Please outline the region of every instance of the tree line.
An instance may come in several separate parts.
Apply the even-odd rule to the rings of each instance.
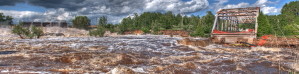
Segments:
[[[207,37],[210,35],[211,31],[214,21],[215,18],[211,11],[208,11],[206,15],[201,17],[199,16],[195,16],[193,15],[189,17],[178,14],[176,14],[176,15],[171,12],[164,13],[156,12],[146,12],[140,15],[136,14],[132,17],[128,17],[123,19],[121,23],[112,25],[113,24],[107,24],[107,20],[106,17],[101,19],[105,19],[105,23],[99,25],[101,29],[108,29],[111,31],[120,33],[124,33],[125,31],[140,30],[145,31],[143,32],[148,33],[157,34],[158,31],[163,30],[182,30],[190,32],[190,36],[194,36]],[[289,3],[284,5],[281,11],[281,14],[277,15],[266,15],[261,12],[258,18],[258,36],[268,35],[285,36],[298,36],[299,34],[299,1],[293,1]],[[104,20],[99,19],[99,23]]]
[[[117,24],[111,24],[107,23],[107,17],[103,16],[99,18],[98,24],[98,28],[95,30],[90,31],[91,36],[92,35],[103,34],[103,31],[107,31],[108,30],[112,32],[117,32],[121,34],[122,34],[127,31],[141,30],[146,33],[157,34],[159,31],[164,30],[182,30],[190,32],[190,35],[195,36],[202,36],[207,37],[211,31],[213,24],[215,18],[211,11],[208,11],[206,15],[201,17],[199,16],[195,16],[193,15],[189,17],[188,16],[184,16],[180,14],[174,14],[171,12],[162,13],[160,12],[145,12],[142,14],[138,15],[137,13],[132,17],[128,17],[123,19],[121,23]],[[90,21],[86,21],[86,19],[89,20],[87,17],[81,16],[77,16],[73,21],[74,27],[80,28],[89,29],[87,26],[88,26]],[[80,21],[80,23],[76,22]],[[85,27],[81,27],[84,26],[85,25]],[[98,35],[101,36],[103,35]]]
[[[299,34],[299,1],[294,1],[284,5],[281,11],[281,14],[277,15],[265,15],[262,13],[259,15],[258,20],[259,25],[258,32],[258,36],[269,35],[286,36],[298,36]]]
[[[114,24],[108,23],[107,17],[103,16],[99,18],[98,22],[97,27],[96,29],[92,29],[88,26],[92,25],[90,24],[90,20],[88,17],[84,16],[77,16],[72,20],[73,26],[74,27],[76,28],[90,30],[90,35],[95,36],[104,36],[102,35],[106,32],[105,31],[117,32],[121,34],[122,34],[127,31],[141,30],[146,33],[154,34],[158,34],[159,31],[164,30],[183,30],[189,32],[191,37],[192,36],[207,37],[210,35],[211,31],[214,21],[215,17],[213,13],[211,11],[207,11],[205,16],[197,16],[193,15],[189,16],[178,14],[174,14],[170,11],[165,13],[157,12],[145,12],[139,15],[136,13],[131,17],[123,18],[121,22],[117,24]],[[299,35],[299,1],[294,1],[284,5],[281,11],[281,14],[277,15],[266,15],[261,12],[258,18],[258,24],[259,22],[258,31],[258,36],[269,35],[286,36],[290,36]],[[12,21],[13,18],[10,16],[4,16],[3,13],[0,13],[0,22],[7,21]]]

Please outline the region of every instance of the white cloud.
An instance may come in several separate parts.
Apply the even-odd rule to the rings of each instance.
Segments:
[[[223,4],[229,2],[226,0],[223,1],[218,1],[220,2],[213,4],[216,6],[212,9],[218,10],[222,9],[237,8],[253,7],[261,7],[261,11],[265,14],[276,14],[280,13],[281,9],[281,8],[274,7],[270,6],[266,5],[270,3],[270,4],[277,3],[279,0],[275,2],[273,2],[266,0],[257,0],[255,3],[251,4],[243,2],[236,4],[229,4],[225,5]]]
[[[27,17],[38,14],[41,14],[39,12],[27,11],[21,11],[7,10],[0,10],[1,13],[4,13],[4,15],[9,15],[13,17],[19,19],[17,18],[22,18]]]
[[[251,4],[247,3],[241,2],[243,3],[236,4],[238,5],[230,4],[229,4],[222,8],[225,8],[223,9],[236,8],[242,8],[247,7]]]
[[[281,9],[280,8],[272,7],[264,7],[261,9],[264,14],[275,14],[280,13]]]
[[[16,22],[20,20],[27,21],[46,21],[65,20],[69,21],[72,19],[76,16],[87,16],[91,19],[93,24],[96,24],[97,20],[100,16],[107,16],[109,21],[109,23],[118,23],[122,20],[121,19],[129,15],[136,13],[140,14],[144,12],[164,12],[171,11],[174,13],[190,13],[197,12],[208,7],[209,4],[207,0],[193,0],[189,1],[175,0],[80,0],[64,1],[62,0],[57,2],[40,0],[31,0],[27,3],[34,5],[44,7],[48,9],[44,12],[24,11],[15,11],[1,10],[0,12],[5,12],[4,14],[12,16],[16,18],[14,22]]]
[[[259,0],[254,4],[252,5],[256,6],[265,6],[268,1],[269,0]]]
[[[185,2],[180,0],[146,0],[146,4],[144,10],[147,11],[171,11],[175,13],[187,13],[199,11],[203,9],[207,8],[208,4],[209,5],[207,0],[193,0]]]
[[[0,10],[0,12],[4,14],[4,15],[8,15],[13,17],[14,19],[12,20],[16,23],[20,22],[18,21],[23,21],[25,19],[31,19],[29,18],[35,15],[42,14],[42,13],[30,11],[21,11],[7,10]]]

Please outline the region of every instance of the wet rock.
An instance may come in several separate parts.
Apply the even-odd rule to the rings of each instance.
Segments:
[[[107,74],[136,74],[133,70],[127,67],[123,66],[117,66],[117,67],[108,72]]]
[[[210,40],[208,39],[194,39],[190,38],[186,38],[182,40],[180,40],[176,41],[180,44],[185,45],[189,46],[188,45],[202,47],[208,46],[210,44]]]

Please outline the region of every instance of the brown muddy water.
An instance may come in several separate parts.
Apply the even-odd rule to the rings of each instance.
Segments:
[[[94,37],[82,37],[60,38],[34,39],[1,40],[0,45],[0,72],[3,73],[108,73],[125,73],[130,74],[134,73],[141,74],[183,74],[205,74],[209,73],[231,74],[247,73],[252,74],[279,74],[277,73],[287,74],[293,71],[298,71],[298,53],[298,49],[272,48],[257,47],[255,48],[225,47],[225,46],[213,44],[203,48],[199,48],[190,46],[185,46],[177,44],[177,40],[183,39],[176,37],[161,36],[155,35],[143,35],[139,36],[129,36],[107,37],[98,38]]]

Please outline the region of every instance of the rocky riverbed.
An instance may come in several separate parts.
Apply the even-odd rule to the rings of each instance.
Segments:
[[[156,35],[146,35],[134,36],[126,35],[128,36],[104,37],[99,38],[93,37],[68,37],[36,39],[25,39],[3,40],[0,41],[0,72],[3,73],[124,73],[131,74],[135,73],[140,74],[145,74],[149,73],[154,74],[158,73],[167,74],[196,74],[219,73],[226,73],[233,74],[237,73],[266,74],[280,73],[287,74],[293,71],[299,71],[299,65],[297,60],[299,51],[295,49],[277,48],[268,48],[260,47],[250,48],[230,47],[214,44],[204,47],[200,47],[186,46],[178,44],[176,41],[184,38]]]

